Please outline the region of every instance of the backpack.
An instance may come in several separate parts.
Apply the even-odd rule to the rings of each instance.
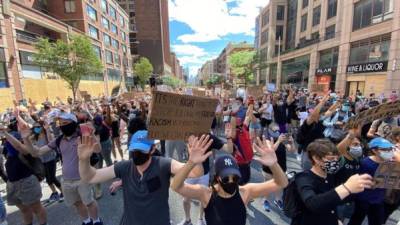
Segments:
[[[296,172],[292,171],[292,172],[288,173],[288,177],[289,183],[287,187],[283,190],[283,209],[284,215],[290,218],[294,218],[300,214],[301,212],[301,201],[297,188],[295,180],[298,174]]]
[[[252,160],[254,155],[252,147],[252,144],[247,126],[243,125],[241,125],[237,127],[236,132],[236,138],[234,141],[234,156],[238,164],[241,165],[249,164]]]
[[[61,135],[57,137],[55,142],[56,144],[56,150],[57,156],[60,160],[62,164],[62,156],[60,148],[60,146],[62,139],[64,136],[62,133]],[[100,161],[100,157],[97,153],[93,153],[90,158],[90,165],[93,166],[97,164]],[[79,136],[81,136],[80,132],[79,131]]]

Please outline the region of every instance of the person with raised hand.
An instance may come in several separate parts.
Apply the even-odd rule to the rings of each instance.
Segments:
[[[283,188],[287,186],[288,182],[287,177],[278,164],[273,145],[273,142],[267,140],[262,141],[258,138],[253,148],[259,152],[260,156],[255,159],[262,164],[270,168],[273,174],[273,179],[269,181],[261,183],[250,183],[240,187],[238,183],[241,176],[238,165],[233,157],[229,155],[218,156],[214,162],[215,176],[213,181],[210,187],[206,187],[184,183],[184,181],[193,168],[208,158],[212,153],[206,152],[210,143],[201,138],[190,138],[188,146],[190,155],[188,161],[185,165],[174,178],[171,185],[172,189],[185,197],[201,201],[201,205],[205,210],[205,217],[207,225],[242,225],[246,224],[246,205],[253,199],[264,196]]]
[[[90,157],[94,150],[95,146],[95,139],[92,137],[82,137],[82,143],[78,146],[79,166],[79,172],[83,181],[93,184],[105,182],[115,178],[121,179],[121,181],[111,187],[113,191],[122,185],[123,189],[124,212],[119,225],[153,225],[170,224],[170,218],[168,201],[169,193],[170,179],[172,175],[177,174],[179,170],[183,168],[184,164],[172,159],[165,158],[151,155],[156,151],[155,146],[155,141],[148,138],[148,131],[144,130],[138,130],[131,138],[128,150],[132,152],[133,159],[126,161],[121,161],[108,167],[100,169],[96,169],[90,165]],[[200,177],[203,173],[203,169],[199,165],[190,175],[190,177]],[[206,143],[208,143],[209,137],[204,135],[200,138]]]

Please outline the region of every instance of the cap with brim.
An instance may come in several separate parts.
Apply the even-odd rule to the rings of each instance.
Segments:
[[[148,139],[148,131],[146,130],[138,130],[131,138],[131,139],[128,150],[132,152],[139,151],[144,153],[148,153],[151,151],[152,147],[155,143],[155,141],[150,139]]]
[[[77,122],[77,118],[74,114],[65,112],[61,112],[58,116],[59,119],[68,120],[75,122]]]
[[[230,175],[237,176],[240,178],[241,178],[241,174],[237,163],[235,159],[232,156],[228,155],[224,155],[216,158],[215,163],[215,167],[216,175],[222,178],[230,176]]]
[[[368,143],[370,149],[377,149],[375,148],[384,149],[389,149],[394,147],[394,146],[391,142],[384,138],[381,137],[375,138]]]

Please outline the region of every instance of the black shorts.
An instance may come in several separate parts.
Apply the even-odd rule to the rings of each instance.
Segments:
[[[268,126],[272,123],[272,120],[264,119],[266,118],[261,118],[261,121],[260,122],[262,127],[264,128]]]

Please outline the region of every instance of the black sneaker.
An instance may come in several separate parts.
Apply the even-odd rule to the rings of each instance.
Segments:
[[[64,197],[62,193],[60,194],[59,195],[59,202],[63,202],[64,201]]]
[[[93,221],[92,221],[88,223],[86,223],[82,222],[82,225],[93,225]]]

